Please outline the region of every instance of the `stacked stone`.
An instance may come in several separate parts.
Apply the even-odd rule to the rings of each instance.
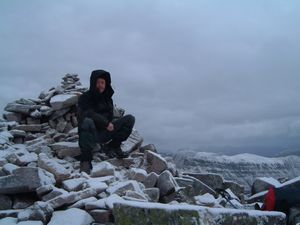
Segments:
[[[6,113],[2,116],[8,121],[13,121],[17,123],[8,127],[10,132],[13,136],[13,143],[22,143],[34,139],[41,134],[50,133],[55,140],[56,141],[62,141],[66,139],[75,141],[78,139],[69,134],[70,131],[77,126],[76,103],[77,105],[78,98],[87,88],[82,87],[77,74],[66,74],[62,79],[61,86],[53,87],[46,91],[41,92],[37,99],[21,99],[6,105],[5,110],[9,113]]]
[[[76,100],[83,91],[77,76],[67,74],[63,79],[62,86],[40,93],[39,100],[25,99],[14,102],[10,107],[6,107],[11,113],[5,115],[6,121],[0,120],[0,143],[2,147],[0,151],[0,224],[24,224],[37,224],[41,225],[68,224],[78,225],[99,224],[115,224],[119,225],[130,224],[162,224],[204,224],[230,224],[260,224],[285,224],[285,216],[281,213],[256,213],[240,210],[227,209],[226,212],[215,208],[229,208],[229,204],[215,192],[216,188],[226,184],[217,174],[183,174],[178,172],[174,163],[171,158],[165,158],[158,154],[156,148],[153,144],[142,146],[143,139],[135,129],[127,141],[122,144],[123,151],[130,152],[130,157],[123,159],[109,159],[99,152],[94,154],[93,167],[90,175],[79,172],[79,161],[75,159],[80,153],[77,140]],[[250,207],[241,204],[237,196],[242,196],[243,190],[238,185],[228,184],[228,192],[237,200],[236,205],[243,209]],[[124,110],[116,109],[115,116],[123,116]],[[212,207],[211,212],[201,206]],[[158,212],[161,218],[156,218]],[[22,135],[22,139],[16,139]]]

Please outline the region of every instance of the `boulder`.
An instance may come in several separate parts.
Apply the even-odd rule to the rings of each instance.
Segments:
[[[54,212],[50,221],[48,224],[49,225],[67,224],[78,225],[90,225],[94,220],[91,215],[90,215],[86,212],[83,210],[75,208],[71,208],[63,211],[56,211]]]
[[[95,222],[103,224],[111,222],[113,222],[113,217],[112,210],[96,209],[97,210],[92,210],[90,213],[90,214],[93,218],[95,221]]]
[[[79,208],[84,209],[86,204],[97,201],[97,198],[93,197],[88,197],[90,198],[86,198],[78,201],[72,205],[71,205],[67,208]]]
[[[150,144],[146,145],[140,148],[140,152],[144,153],[144,152],[148,150],[149,151],[151,151],[157,153],[157,150],[154,144]]]
[[[167,170],[165,171],[159,175],[158,179],[157,184],[156,186],[159,188],[160,192],[160,197],[171,194],[171,193],[175,192],[176,188],[178,188],[178,185],[171,173],[171,172]]]
[[[268,190],[271,187],[279,187],[281,185],[279,181],[271,177],[258,177],[260,178],[256,178],[252,186],[251,192],[252,194],[253,195],[260,192]]]
[[[150,202],[158,202],[160,194],[160,192],[158,188],[148,188],[144,189],[144,194],[145,192],[146,196]]]
[[[83,185],[86,180],[85,178],[75,178],[73,179],[65,180],[62,182],[62,186],[65,190],[70,191],[78,191],[82,189]]]
[[[108,162],[104,161],[104,162],[97,163],[97,164],[93,166],[93,168],[91,172],[91,176],[94,177],[108,176],[113,175],[114,177],[115,171],[115,167],[111,164]]]
[[[117,194],[117,195],[121,196],[125,195],[126,191],[131,190],[131,191],[135,191],[140,193],[144,193],[143,192],[141,188],[141,187],[138,182],[133,180],[128,180],[130,181],[117,182],[113,185],[112,185],[107,188],[107,192],[111,195],[113,194]]]
[[[78,156],[82,153],[81,152],[80,148],[78,144],[78,142],[60,142],[50,145],[50,146],[53,151],[55,151],[59,158],[63,158],[67,156],[73,157]]]
[[[0,210],[5,210],[12,209],[12,201],[10,197],[6,195],[0,194]]]
[[[68,108],[73,105],[77,104],[78,98],[78,96],[76,95],[64,94],[60,94],[62,95],[56,95],[51,98],[50,102],[52,109],[56,111],[59,110],[66,108]]]
[[[129,153],[140,147],[143,141],[143,139],[140,134],[139,134],[137,130],[133,129],[132,133],[130,135],[126,141],[122,142],[121,147],[121,148],[124,152],[128,152]]]
[[[127,201],[123,201],[114,203],[113,213],[116,225],[138,225],[142,224],[165,225],[180,225],[185,224],[198,225],[202,224],[209,225],[220,225],[247,224],[281,225],[285,225],[285,214],[278,212],[268,212],[249,210],[242,210],[209,208],[191,205],[169,205],[157,203],[145,203],[141,202],[139,203]]]
[[[53,209],[48,203],[39,201],[40,202],[36,202],[33,206],[26,209],[27,210],[21,211],[18,215],[18,219],[19,221],[38,220],[42,221],[45,223],[49,220],[54,210]]]
[[[65,167],[60,164],[53,159],[48,158],[46,154],[42,153],[38,155],[38,166],[43,169],[53,174],[54,175],[57,182],[60,183],[64,180],[68,179],[71,175],[70,171],[66,169],[65,168]]]
[[[139,182],[142,182],[143,183],[147,177],[147,173],[144,169],[136,168],[131,168],[129,171],[129,178],[133,180],[135,180]]]
[[[0,177],[0,193],[5,194],[14,194],[19,193],[34,192],[37,188],[47,184],[54,184],[55,182],[54,176],[43,169],[37,168],[22,167],[14,170],[12,175],[4,176],[5,177]]]
[[[155,172],[151,172],[151,174],[150,172],[142,183],[144,184],[146,188],[151,188],[155,186],[157,182],[158,178],[158,176]]]
[[[55,209],[60,207],[64,205],[70,205],[74,203],[83,199],[91,197],[95,197],[97,194],[97,193],[94,189],[90,188],[87,188],[87,189],[77,192],[69,192],[71,193],[61,195],[48,201],[47,202]]]
[[[14,129],[19,130],[21,130],[27,132],[41,132],[42,128],[42,125],[40,124],[31,124],[29,125],[19,125],[14,128]]]
[[[155,172],[155,173],[159,174],[166,170],[168,165],[167,164],[166,160],[161,156],[158,154],[151,151],[146,151],[145,154],[145,165],[147,173]]]
[[[223,188],[223,179],[220,175],[211,173],[183,173],[186,175],[194,177],[200,181],[204,183],[210,187],[215,190],[215,189],[219,189]]]

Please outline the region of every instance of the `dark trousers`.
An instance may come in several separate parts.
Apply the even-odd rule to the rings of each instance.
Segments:
[[[109,142],[112,146],[116,147],[121,145],[121,143],[127,139],[131,133],[135,122],[134,116],[130,115],[126,115],[113,121],[114,129],[113,131],[109,131],[105,129],[99,130],[96,127],[94,121],[90,118],[86,117],[82,122],[80,131],[79,136],[79,145],[81,149],[81,161],[92,161],[92,152],[95,147],[97,143],[104,144]]]

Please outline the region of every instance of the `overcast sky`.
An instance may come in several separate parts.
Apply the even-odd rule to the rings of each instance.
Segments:
[[[56,0],[47,1],[33,0],[1,0],[0,5],[0,105],[2,113],[6,104],[20,98],[36,98],[41,91],[59,85],[63,76],[67,73],[78,73],[83,85],[88,86],[90,72],[95,69],[105,69],[111,73],[113,86],[115,90],[114,102],[136,117],[136,127],[144,138],[146,143],[154,143],[160,151],[174,151],[184,147],[204,151],[249,152],[264,154],[274,153],[286,149],[300,149],[300,28],[300,2],[283,0],[220,1],[180,0],[119,1],[103,0],[76,1]]]

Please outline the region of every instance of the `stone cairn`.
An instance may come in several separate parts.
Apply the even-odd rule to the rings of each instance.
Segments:
[[[21,99],[6,105],[3,117],[0,121],[0,224],[46,225],[70,224],[74,225],[103,224],[131,225],[138,224],[223,224],[247,224],[247,220],[254,224],[284,224],[285,215],[281,213],[251,213],[248,209],[254,209],[254,205],[245,204],[243,200],[244,190],[242,186],[233,182],[223,181],[221,176],[214,174],[203,174],[179,173],[170,157],[165,158],[158,154],[155,146],[151,144],[142,146],[143,140],[138,131],[134,130],[127,141],[122,143],[122,149],[131,155],[125,159],[104,159],[100,157],[102,153],[96,153],[93,162],[93,168],[90,175],[79,172],[79,162],[76,158],[80,153],[78,142],[76,105],[79,97],[88,88],[82,87],[77,74],[66,74],[62,79],[61,85],[41,92],[37,99]],[[230,203],[216,192],[216,188],[225,188],[234,200]],[[115,107],[114,114],[116,118],[124,115],[124,110]],[[227,209],[223,208],[233,208],[233,205],[244,210]]]

